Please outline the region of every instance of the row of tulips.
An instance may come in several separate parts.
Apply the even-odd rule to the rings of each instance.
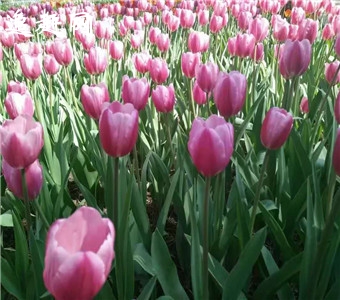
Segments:
[[[260,0],[238,1],[197,0],[191,1],[158,0],[154,2],[139,0],[121,3],[99,4],[84,2],[78,5],[68,4],[55,10],[47,3],[12,9],[0,14],[0,43],[1,100],[0,152],[2,157],[1,198],[1,224],[14,234],[15,245],[3,241],[1,263],[4,290],[19,299],[51,298],[62,299],[155,299],[163,294],[170,299],[269,298],[292,299],[297,289],[300,299],[336,299],[340,297],[337,262],[340,258],[339,238],[340,198],[338,176],[340,172],[340,92],[340,9],[330,1],[293,0],[289,17],[285,13],[287,1]],[[79,197],[74,197],[70,187],[74,182]]]

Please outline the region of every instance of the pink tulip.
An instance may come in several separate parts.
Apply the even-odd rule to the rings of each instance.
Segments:
[[[89,51],[91,48],[95,46],[95,35],[93,33],[89,33],[85,31],[83,35],[81,35],[81,37],[80,41],[85,51]]]
[[[152,100],[158,112],[162,112],[167,113],[172,111],[174,107],[175,103],[175,91],[172,83],[167,87],[168,86],[158,85],[152,92]]]
[[[196,68],[201,62],[201,54],[199,53],[185,52],[187,53],[183,53],[181,59],[181,66],[183,74],[188,78],[194,78],[195,76]]]
[[[42,44],[37,43],[29,42],[27,43],[23,43],[15,44],[14,47],[14,51],[17,59],[20,60],[21,55],[26,54],[28,54],[32,56],[36,56],[42,53],[43,51],[41,45]]]
[[[89,53],[84,55],[84,65],[87,72],[92,75],[97,75],[103,73],[107,67],[108,63],[107,51],[106,50],[99,47],[94,47],[90,49]]]
[[[317,21],[310,19],[305,19],[300,23],[297,35],[299,40],[308,39],[311,44],[314,42],[317,36],[318,30],[318,25],[319,25],[318,21]]]
[[[148,33],[149,40],[151,44],[156,44],[157,38],[160,33],[161,35],[161,30],[157,27],[155,27],[151,26],[149,30],[149,35]]]
[[[106,218],[102,218],[98,211],[90,207],[83,206],[66,219],[60,219],[54,222],[49,229],[46,243],[45,262],[45,266],[43,274],[44,282],[49,292],[57,299],[76,299],[91,300],[98,293],[104,284],[110,272],[113,258],[115,257],[114,248],[115,231],[112,222]]]
[[[293,124],[293,119],[292,115],[285,110],[277,107],[272,107],[267,113],[262,124],[261,131],[260,135],[262,144],[268,149],[273,150],[280,148],[286,141],[291,131]]]
[[[248,11],[244,11],[240,12],[237,18],[238,27],[242,30],[244,31],[248,30],[250,22],[251,22],[252,18],[252,14]]]
[[[335,101],[334,112],[335,118],[338,124],[340,124],[340,92],[339,92]]]
[[[34,113],[34,107],[32,98],[28,91],[24,92],[26,93],[21,94],[16,92],[9,92],[5,99],[5,104],[6,110],[8,114],[11,119],[15,119],[18,115],[26,115],[32,117]]]
[[[209,23],[209,11],[207,10],[200,10],[198,13],[198,21],[201,26],[204,26]]]
[[[291,11],[291,23],[294,24],[299,25],[305,18],[305,14],[306,14],[303,8],[299,7],[293,7]]]
[[[96,21],[94,28],[94,33],[98,39],[104,39],[109,40],[112,38],[114,30],[114,27],[107,21]]]
[[[193,25],[195,21],[196,15],[190,10],[186,9],[182,9],[181,11],[180,18],[180,23],[181,27],[186,28],[191,28]]]
[[[264,47],[263,43],[259,43],[255,45],[253,52],[250,56],[255,62],[259,62],[263,60],[264,58]]]
[[[242,58],[249,57],[250,57],[254,50],[256,40],[255,39],[254,35],[250,34],[238,34],[236,37],[235,46],[236,56],[238,56]]]
[[[124,156],[131,152],[136,143],[138,135],[138,112],[131,103],[122,104],[119,102],[115,101],[102,111],[99,122],[99,134],[101,143],[103,148],[108,155],[115,157],[119,157]]]
[[[331,24],[329,23],[327,23],[324,27],[322,31],[322,38],[325,40],[329,40],[333,38],[335,34],[334,31],[334,30]]]
[[[200,118],[196,118],[193,123],[189,136],[188,149],[193,162],[198,171],[205,176],[210,177],[215,175],[223,171],[229,163],[232,153],[233,153],[234,133],[233,125],[231,123],[227,123],[223,118],[216,115],[212,115],[205,121]]]
[[[0,35],[0,40],[2,45],[7,48],[12,48],[16,42],[16,38],[14,32],[3,30],[2,29],[2,33]]]
[[[296,76],[301,76],[307,69],[309,65],[311,58],[311,46],[310,42],[306,39],[300,41],[295,41],[287,40],[285,43],[281,53],[280,52],[279,66],[280,72],[284,78],[289,79]]]
[[[34,162],[25,168],[25,177],[27,190],[28,194],[28,198],[32,200],[36,198],[39,194],[43,184],[43,171],[41,166],[38,160],[35,160]],[[5,160],[3,160],[2,169],[7,186],[10,191],[17,197],[24,200],[23,190],[22,189],[23,185],[22,181],[21,170],[16,168],[11,167]]]
[[[207,93],[211,92],[214,88],[217,82],[217,81],[219,74],[219,69],[217,64],[210,62],[208,62],[208,63],[197,66],[196,71],[196,77],[197,83],[201,89]]]
[[[285,42],[288,37],[289,31],[289,23],[284,19],[282,19],[280,15],[275,15],[272,17],[273,37],[279,42]]]
[[[119,60],[123,57],[124,53],[124,46],[123,42],[119,40],[115,40],[110,42],[110,54],[113,60]]]
[[[135,31],[135,33],[133,35],[132,34],[130,39],[131,45],[134,49],[138,49],[142,45],[144,38],[144,33],[139,31]]]
[[[41,63],[42,58],[41,55],[36,56],[32,56],[28,54],[22,54],[20,58],[20,64],[23,75],[27,78],[31,80],[35,80],[41,75],[42,71],[42,61]]]
[[[60,66],[58,62],[56,60],[53,55],[46,55],[44,58],[44,68],[47,74],[52,75],[54,75],[59,72],[60,68]]]
[[[340,71],[337,70],[340,68],[340,63],[339,61],[335,61],[332,63],[325,63],[325,75],[326,81],[330,84],[336,84],[340,82]]]
[[[340,148],[340,130],[338,127],[337,132],[336,139],[335,141],[333,153],[333,165],[335,172],[339,177],[340,173],[340,154],[339,156]]]
[[[236,56],[236,37],[232,37],[228,39],[227,46],[228,51],[231,56]]]
[[[101,84],[88,86],[89,85],[83,85],[80,92],[80,97],[85,111],[88,115],[94,119],[99,119],[103,106],[104,103],[110,101],[110,98],[108,89],[105,83],[99,83]]]
[[[206,93],[200,88],[196,81],[195,80],[192,92],[193,94],[193,98],[196,104],[197,103],[198,105],[202,105],[206,103],[207,101]]]
[[[150,91],[150,86],[146,78],[136,79],[138,78],[130,78],[126,75],[123,76],[122,93],[122,98],[125,104],[126,103],[130,103],[139,111],[145,108],[146,105],[149,97]]]
[[[224,26],[224,22],[223,17],[222,17],[218,15],[213,14],[210,20],[209,27],[211,33],[218,33]]]
[[[140,52],[142,53],[135,53],[132,57],[133,62],[135,67],[137,71],[143,74],[149,71],[149,62],[151,59],[152,58],[151,55],[145,52]]]
[[[201,52],[205,52],[208,50],[209,46],[209,39],[210,41],[209,35],[208,35],[203,32],[195,31],[191,31],[188,38],[188,47],[190,51],[194,53]]]
[[[4,60],[3,59],[3,51],[1,43],[0,45],[0,61]]]
[[[258,17],[252,20],[249,25],[249,33],[253,35],[255,38],[256,43],[261,42],[267,37],[269,30],[269,23],[267,19]]]
[[[17,82],[12,80],[8,83],[7,88],[7,93],[14,92],[22,94],[24,94],[29,91],[28,90],[26,84],[23,82]]]
[[[301,112],[306,114],[307,113],[309,112],[309,107],[308,98],[306,97],[302,97],[300,105],[300,110]]]
[[[54,56],[57,61],[60,65],[67,66],[72,62],[73,58],[73,52],[71,44],[69,39],[56,39],[52,45],[52,48]]]
[[[174,32],[178,29],[180,24],[180,20],[179,17],[175,16],[171,15],[167,24],[167,26],[170,32]]]
[[[14,168],[26,168],[37,159],[44,143],[43,138],[43,129],[40,123],[35,122],[33,118],[26,115],[19,115],[13,120],[6,120],[0,127],[0,152],[5,160]]]
[[[339,34],[336,39],[335,41],[334,48],[336,54],[339,59],[340,59],[340,34]]]
[[[169,70],[166,61],[160,58],[149,59],[149,70],[150,76],[153,81],[158,84],[160,84],[164,83],[167,79],[169,75]]]
[[[143,15],[143,18],[142,19],[145,25],[149,25],[152,21],[152,14],[148,12],[145,11]]]
[[[164,52],[168,51],[168,50],[170,46],[170,40],[168,34],[162,34],[162,33],[158,35],[156,41],[157,49],[158,47],[159,51]]]

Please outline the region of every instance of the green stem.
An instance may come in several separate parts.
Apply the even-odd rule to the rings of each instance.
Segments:
[[[202,230],[203,240],[203,256],[202,271],[203,291],[203,299],[209,299],[208,280],[208,262],[209,240],[209,193],[210,189],[211,177],[206,177],[206,181],[204,198],[203,213],[203,226]]]
[[[285,100],[285,106],[282,108],[284,108],[289,112],[291,108],[292,102],[294,95],[294,90],[295,82],[296,78],[294,77],[295,78],[291,79],[289,86],[289,90],[287,94],[287,98]]]
[[[50,112],[52,120],[52,124],[55,124],[54,118],[53,105],[53,101],[52,84],[52,75],[50,75],[49,78],[49,96]]]
[[[255,222],[256,214],[260,196],[260,194],[264,179],[264,177],[267,167],[269,160],[270,155],[270,151],[271,150],[267,149],[265,155],[264,161],[263,163],[261,172],[258,184],[254,201],[252,211],[250,222],[250,234],[252,235]]]
[[[40,219],[41,217],[42,222],[47,230],[48,228],[49,230],[50,225],[42,209],[37,200],[36,198],[36,200],[32,202],[39,215]]]
[[[32,222],[31,221],[30,207],[29,200],[27,185],[25,173],[25,169],[21,169],[21,173],[22,187],[23,194],[25,207],[25,215],[27,224],[26,229],[28,233]]]
[[[174,168],[176,168],[176,155],[173,147],[171,133],[171,129],[170,131],[171,126],[170,117],[170,113],[166,113],[166,123],[165,125],[167,128],[168,144],[169,142],[171,152],[173,159]]]
[[[195,103],[193,97],[193,79],[189,79],[189,89],[190,101],[192,113],[192,120],[196,117],[195,108]]]
[[[139,163],[137,149],[136,144],[133,149],[134,163],[134,168],[136,176],[139,189],[140,189],[141,181],[141,179],[139,171]]]
[[[119,189],[119,157],[115,157],[114,160],[114,188],[113,207],[113,221],[116,231],[117,233],[118,231],[118,210],[119,192],[118,187]]]

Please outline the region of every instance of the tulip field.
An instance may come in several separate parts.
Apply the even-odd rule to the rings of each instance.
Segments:
[[[54,1],[17,6],[3,5],[0,15],[0,95],[1,299],[55,299],[60,300],[115,299],[119,300],[174,299],[294,299],[329,300],[340,299],[340,109],[340,7],[330,0],[153,0],[130,0],[108,3]]]

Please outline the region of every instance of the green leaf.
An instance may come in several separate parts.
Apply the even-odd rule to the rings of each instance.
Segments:
[[[157,277],[155,276],[153,276],[147,283],[144,287],[141,293],[138,297],[137,300],[146,300],[150,299],[150,298],[155,287],[157,281]]]
[[[155,269],[157,278],[160,283],[165,294],[169,295],[175,299],[189,299],[184,290],[179,280],[176,267],[174,263],[171,258],[169,251],[165,242],[158,229],[156,229],[152,236],[151,252],[152,258],[152,264]]]
[[[249,241],[245,246],[241,254],[237,263],[231,271],[224,285],[223,290],[223,299],[237,299],[239,296],[248,278],[251,273],[253,266],[257,260],[265,241],[267,234],[266,228],[263,228],[256,233]]]
[[[14,296],[18,299],[21,300],[21,299],[25,299],[24,294],[20,287],[20,282],[17,276],[16,275],[14,268],[12,268],[10,264],[2,257],[1,258],[1,284],[10,294]]]
[[[133,259],[149,274],[153,276],[156,274],[155,270],[153,267],[152,263],[152,259],[150,255],[145,248],[146,247],[142,244],[137,244],[133,255]]]
[[[1,215],[0,216],[0,226],[7,227],[13,227],[13,220],[12,215],[10,211],[9,211]]]

